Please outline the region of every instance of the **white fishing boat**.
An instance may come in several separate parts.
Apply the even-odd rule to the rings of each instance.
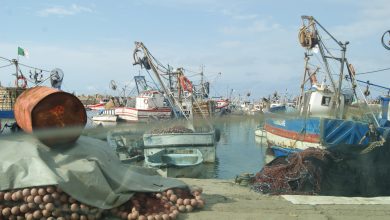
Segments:
[[[85,106],[86,109],[95,110],[103,110],[105,109],[105,105],[109,102],[109,98],[104,98],[100,100],[99,103],[88,105]]]
[[[193,149],[161,149],[151,154],[147,155],[145,158],[145,162],[148,166],[157,167],[167,167],[171,166],[178,167],[182,167],[195,166],[200,164],[203,162],[203,158],[202,154],[199,150]]]
[[[95,122],[116,122],[118,117],[119,116],[115,115],[115,109],[108,109],[110,110],[105,110],[103,111],[99,114],[92,117],[92,120]]]
[[[149,120],[153,120],[170,119],[172,110],[170,107],[168,107],[164,101],[164,95],[158,91],[152,90],[148,90],[150,91],[145,91],[141,93],[136,98],[135,106],[116,107],[115,111],[115,115],[117,115],[119,120],[134,121],[143,121],[145,122]]]
[[[145,165],[148,167],[152,167],[157,169],[157,171],[161,176],[178,178],[179,177],[184,177],[189,178],[198,177],[202,173],[202,169],[203,155],[199,150],[191,148],[181,149],[174,149],[171,148],[167,149],[159,149],[155,151],[149,151],[150,155],[145,154]]]

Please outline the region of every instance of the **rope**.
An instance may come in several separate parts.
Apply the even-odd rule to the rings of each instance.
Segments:
[[[50,72],[52,71],[41,69],[42,68],[38,68],[24,64],[20,63],[17,63],[21,66],[28,67],[29,68],[43,71],[44,72]]]
[[[354,75],[360,75],[374,73],[383,71],[390,70],[390,67],[386,68],[370,71],[366,72],[364,72],[357,73]]]
[[[13,63],[9,64],[3,66],[0,66],[0,68],[3,68],[13,65]]]

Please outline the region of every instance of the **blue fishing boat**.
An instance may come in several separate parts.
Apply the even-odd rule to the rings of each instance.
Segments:
[[[274,152],[276,156],[284,156],[294,152],[305,150],[310,147],[323,148],[336,148],[342,145],[347,145],[356,146],[368,130],[368,123],[373,122],[382,134],[388,123],[387,119],[389,98],[383,96],[381,100],[382,106],[382,118],[378,119],[374,112],[369,110],[367,101],[359,103],[356,89],[359,89],[356,82],[353,66],[349,64],[345,56],[346,48],[348,42],[343,43],[337,40],[311,16],[302,16],[303,26],[299,33],[299,39],[302,46],[306,48],[305,59],[305,68],[303,80],[301,86],[301,95],[298,102],[297,116],[287,115],[279,115],[276,117],[266,119],[264,125],[268,145]],[[330,53],[319,34],[320,32],[318,26],[339,46],[341,54],[339,58],[334,55]],[[309,58],[319,52],[321,56],[321,66],[325,68],[326,75],[322,83],[317,82],[317,77],[318,73],[322,72],[318,66],[314,70]],[[332,73],[329,60],[332,60],[340,65],[340,69],[338,82],[333,79],[334,73]],[[351,89],[345,90],[341,83],[347,79],[351,84]],[[344,66],[347,66],[348,74],[344,74]],[[326,80],[330,80],[330,86],[326,85]],[[367,143],[366,139],[363,144]]]

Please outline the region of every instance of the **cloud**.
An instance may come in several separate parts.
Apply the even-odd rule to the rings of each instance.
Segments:
[[[37,12],[38,16],[45,17],[52,15],[59,16],[68,16],[75,15],[81,13],[92,13],[93,11],[93,9],[83,6],[78,5],[76,4],[72,4],[70,7],[58,6],[51,7],[41,10]]]
[[[249,25],[245,26],[239,25],[241,26],[231,26],[223,27],[221,30],[222,33],[229,35],[245,34],[249,34],[265,32],[279,29],[280,25],[271,21],[268,19],[257,19],[252,21]]]
[[[387,1],[383,0],[372,0],[374,1],[364,2],[358,5],[358,10],[356,10],[356,20],[348,24],[335,26],[333,30],[336,33],[342,33],[342,37],[351,40],[359,40],[371,36],[371,35],[383,32],[388,29],[390,21],[389,10],[390,12],[390,6]]]

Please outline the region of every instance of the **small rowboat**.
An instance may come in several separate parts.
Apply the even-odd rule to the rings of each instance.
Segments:
[[[201,152],[197,149],[190,149],[186,148],[188,149],[162,149],[148,156],[145,156],[145,164],[151,167],[171,167],[169,166],[178,167],[186,167],[195,166],[201,164],[203,161],[203,157]]]

